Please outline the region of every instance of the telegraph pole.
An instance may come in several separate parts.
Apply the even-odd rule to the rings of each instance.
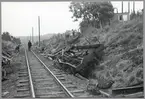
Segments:
[[[128,1],[128,13],[130,13],[130,1]]]
[[[38,16],[38,25],[39,37],[39,48],[40,46],[40,16]]]
[[[130,1],[128,1],[128,20],[130,20]]]
[[[123,12],[123,0],[122,2],[122,14]]]
[[[135,0],[133,2],[133,12],[135,12]]]
[[[34,42],[33,33],[33,26],[32,29],[32,44]]]

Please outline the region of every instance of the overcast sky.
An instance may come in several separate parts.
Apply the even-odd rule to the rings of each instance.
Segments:
[[[30,36],[30,35],[32,32],[32,27],[34,27],[34,35],[38,35],[38,16],[40,16],[41,24],[41,34],[56,33],[62,33],[66,31],[66,30],[77,29],[79,28],[79,22],[73,22],[72,15],[72,14],[73,13],[69,12],[69,8],[70,2],[3,2],[1,3],[2,9],[2,32],[7,31],[12,35],[15,36]],[[139,1],[136,1],[135,8],[136,11],[139,10],[143,9],[143,2]],[[119,9],[118,10],[120,13],[121,11],[121,2],[117,2],[119,1],[115,2],[112,2],[113,6]],[[128,1],[124,2],[124,11],[128,11]],[[133,2],[130,3],[131,11],[133,6],[132,7]]]

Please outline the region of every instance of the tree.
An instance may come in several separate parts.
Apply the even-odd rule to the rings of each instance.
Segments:
[[[3,32],[2,37],[3,40],[7,41],[11,41],[11,37],[9,33],[10,32]]]
[[[69,6],[70,10],[70,12],[74,13],[73,14],[72,18],[75,18],[74,21],[78,21],[78,19],[82,19],[82,21],[80,25],[81,27],[85,26],[89,26],[90,25],[94,27],[98,27],[98,24],[100,28],[101,27],[105,25],[107,24],[105,23],[109,23],[111,18],[114,16],[114,10],[112,4],[108,2],[71,2],[71,5]]]
[[[3,32],[2,36],[2,40],[9,41],[10,41],[17,44],[21,44],[21,42],[20,38],[18,38],[11,36],[9,32]]]

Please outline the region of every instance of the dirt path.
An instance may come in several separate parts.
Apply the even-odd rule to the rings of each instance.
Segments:
[[[12,97],[16,96],[17,92],[17,82],[18,78],[17,80],[17,74],[19,70],[19,67],[24,64],[25,64],[25,60],[24,51],[25,50],[21,49],[19,54],[16,56],[14,56],[12,60],[10,65],[5,67],[7,72],[7,77],[6,75],[7,80],[2,81],[2,93],[1,94],[2,98],[14,98]]]

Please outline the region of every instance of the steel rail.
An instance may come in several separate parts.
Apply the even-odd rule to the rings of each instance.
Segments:
[[[25,48],[25,56],[28,69],[27,67],[28,70],[29,78],[31,93],[33,98],[37,97],[35,95],[35,93],[34,88],[32,80],[32,76],[30,70],[29,61],[28,63],[28,58],[27,53]]]
[[[44,64],[43,65],[50,73],[55,79],[56,81],[62,88],[69,98],[70,97],[75,97],[71,94],[72,93],[67,90],[67,89],[60,81],[51,71],[45,64],[45,63],[42,62],[38,56],[31,50],[31,51],[34,55],[40,62],[42,64]]]

